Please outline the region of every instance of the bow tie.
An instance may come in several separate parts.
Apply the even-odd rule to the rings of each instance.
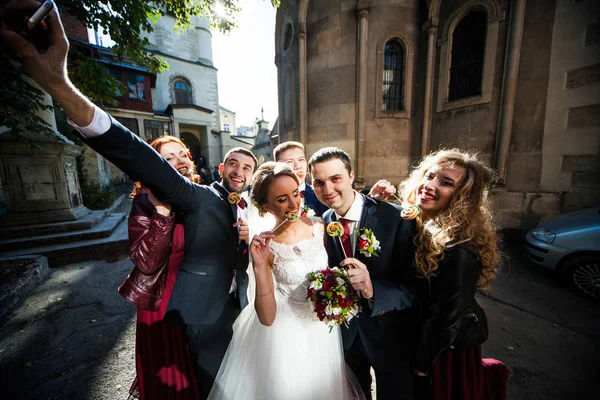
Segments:
[[[242,198],[237,204],[241,209],[245,209],[247,206],[247,202]]]
[[[301,190],[300,193],[301,198],[305,198],[305,190]]]

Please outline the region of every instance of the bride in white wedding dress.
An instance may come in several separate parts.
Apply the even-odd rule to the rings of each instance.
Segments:
[[[254,236],[250,246],[255,283],[249,306],[244,309],[233,326],[234,334],[208,399],[218,400],[309,400],[322,399],[343,400],[364,398],[359,386],[343,359],[343,351],[339,327],[330,332],[326,324],[318,320],[307,298],[308,274],[327,267],[328,259],[324,244],[324,226],[322,220],[301,217],[297,222],[283,222],[285,213],[298,210],[300,203],[297,178],[290,167],[280,163],[269,162],[260,166],[254,176],[252,198],[262,213],[269,212],[274,215],[277,229],[273,232],[268,231]]]

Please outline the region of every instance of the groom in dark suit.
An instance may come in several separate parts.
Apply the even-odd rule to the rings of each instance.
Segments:
[[[233,333],[232,325],[243,307],[247,305],[246,293],[248,282],[246,270],[249,259],[247,248],[248,234],[247,225],[239,222],[243,214],[243,204],[230,204],[227,199],[230,192],[240,193],[247,189],[258,162],[252,153],[242,148],[235,148],[228,152],[219,169],[222,176],[221,182],[206,186],[196,185],[184,178],[149,146],[101,110],[96,107],[94,121],[98,118],[108,118],[109,128],[105,131],[92,123],[90,127],[79,129],[86,143],[130,176],[134,180],[142,181],[160,201],[173,205],[173,210],[184,215],[185,256],[178,273],[165,318],[185,324],[185,331],[191,351],[194,357],[197,378],[202,398],[207,398]],[[90,129],[98,134],[90,135]]]
[[[344,235],[340,238],[328,237],[328,249],[330,266],[348,266],[352,286],[361,293],[362,309],[358,317],[351,320],[348,328],[342,327],[345,359],[358,379],[367,397],[371,397],[371,383],[370,366],[375,370],[378,399],[412,399],[412,375],[410,369],[410,349],[416,323],[412,308],[413,292],[410,281],[414,279],[414,272],[411,266],[414,255],[413,239],[415,228],[413,221],[405,221],[400,216],[400,209],[388,203],[374,200],[355,191],[352,187],[354,176],[348,154],[339,148],[329,147],[318,151],[310,158],[309,165],[317,198],[331,209],[322,215],[326,224],[338,220],[344,227]],[[371,229],[381,248],[379,256],[366,256],[360,251],[361,239],[358,230],[364,228]]]
[[[37,36],[23,36],[19,26],[7,24],[8,9],[2,19],[2,38],[21,55],[28,75],[33,79],[58,102],[87,144],[122,170],[134,181],[141,181],[162,202],[172,205],[174,211],[184,216],[185,252],[167,310],[167,316],[185,324],[191,351],[197,355],[196,370],[201,393],[204,398],[208,395],[232,334],[232,323],[246,303],[248,252],[243,236],[248,234],[247,226],[239,222],[240,205],[232,205],[226,200],[230,191],[241,193],[247,188],[257,164],[256,158],[247,149],[237,148],[228,152],[220,168],[222,182],[211,186],[201,186],[193,183],[181,175],[150,146],[92,103],[73,86],[67,75],[67,63],[68,41],[56,10],[52,10],[45,19],[46,30],[43,36],[49,40],[44,46],[36,42]],[[17,7],[31,7],[32,12],[37,6],[35,2],[12,3]]]

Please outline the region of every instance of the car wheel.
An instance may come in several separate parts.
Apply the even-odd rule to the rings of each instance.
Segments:
[[[563,268],[563,275],[571,287],[585,296],[594,298],[600,301],[600,257],[596,256],[579,256],[567,261]]]

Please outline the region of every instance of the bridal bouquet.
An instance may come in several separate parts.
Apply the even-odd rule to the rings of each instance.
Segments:
[[[347,326],[349,321],[359,313],[360,309],[360,298],[356,290],[351,286],[347,270],[342,268],[334,267],[310,273],[309,278],[310,284],[307,292],[307,296],[313,306],[319,320],[324,321],[329,327],[330,333],[334,326],[343,324]]]

